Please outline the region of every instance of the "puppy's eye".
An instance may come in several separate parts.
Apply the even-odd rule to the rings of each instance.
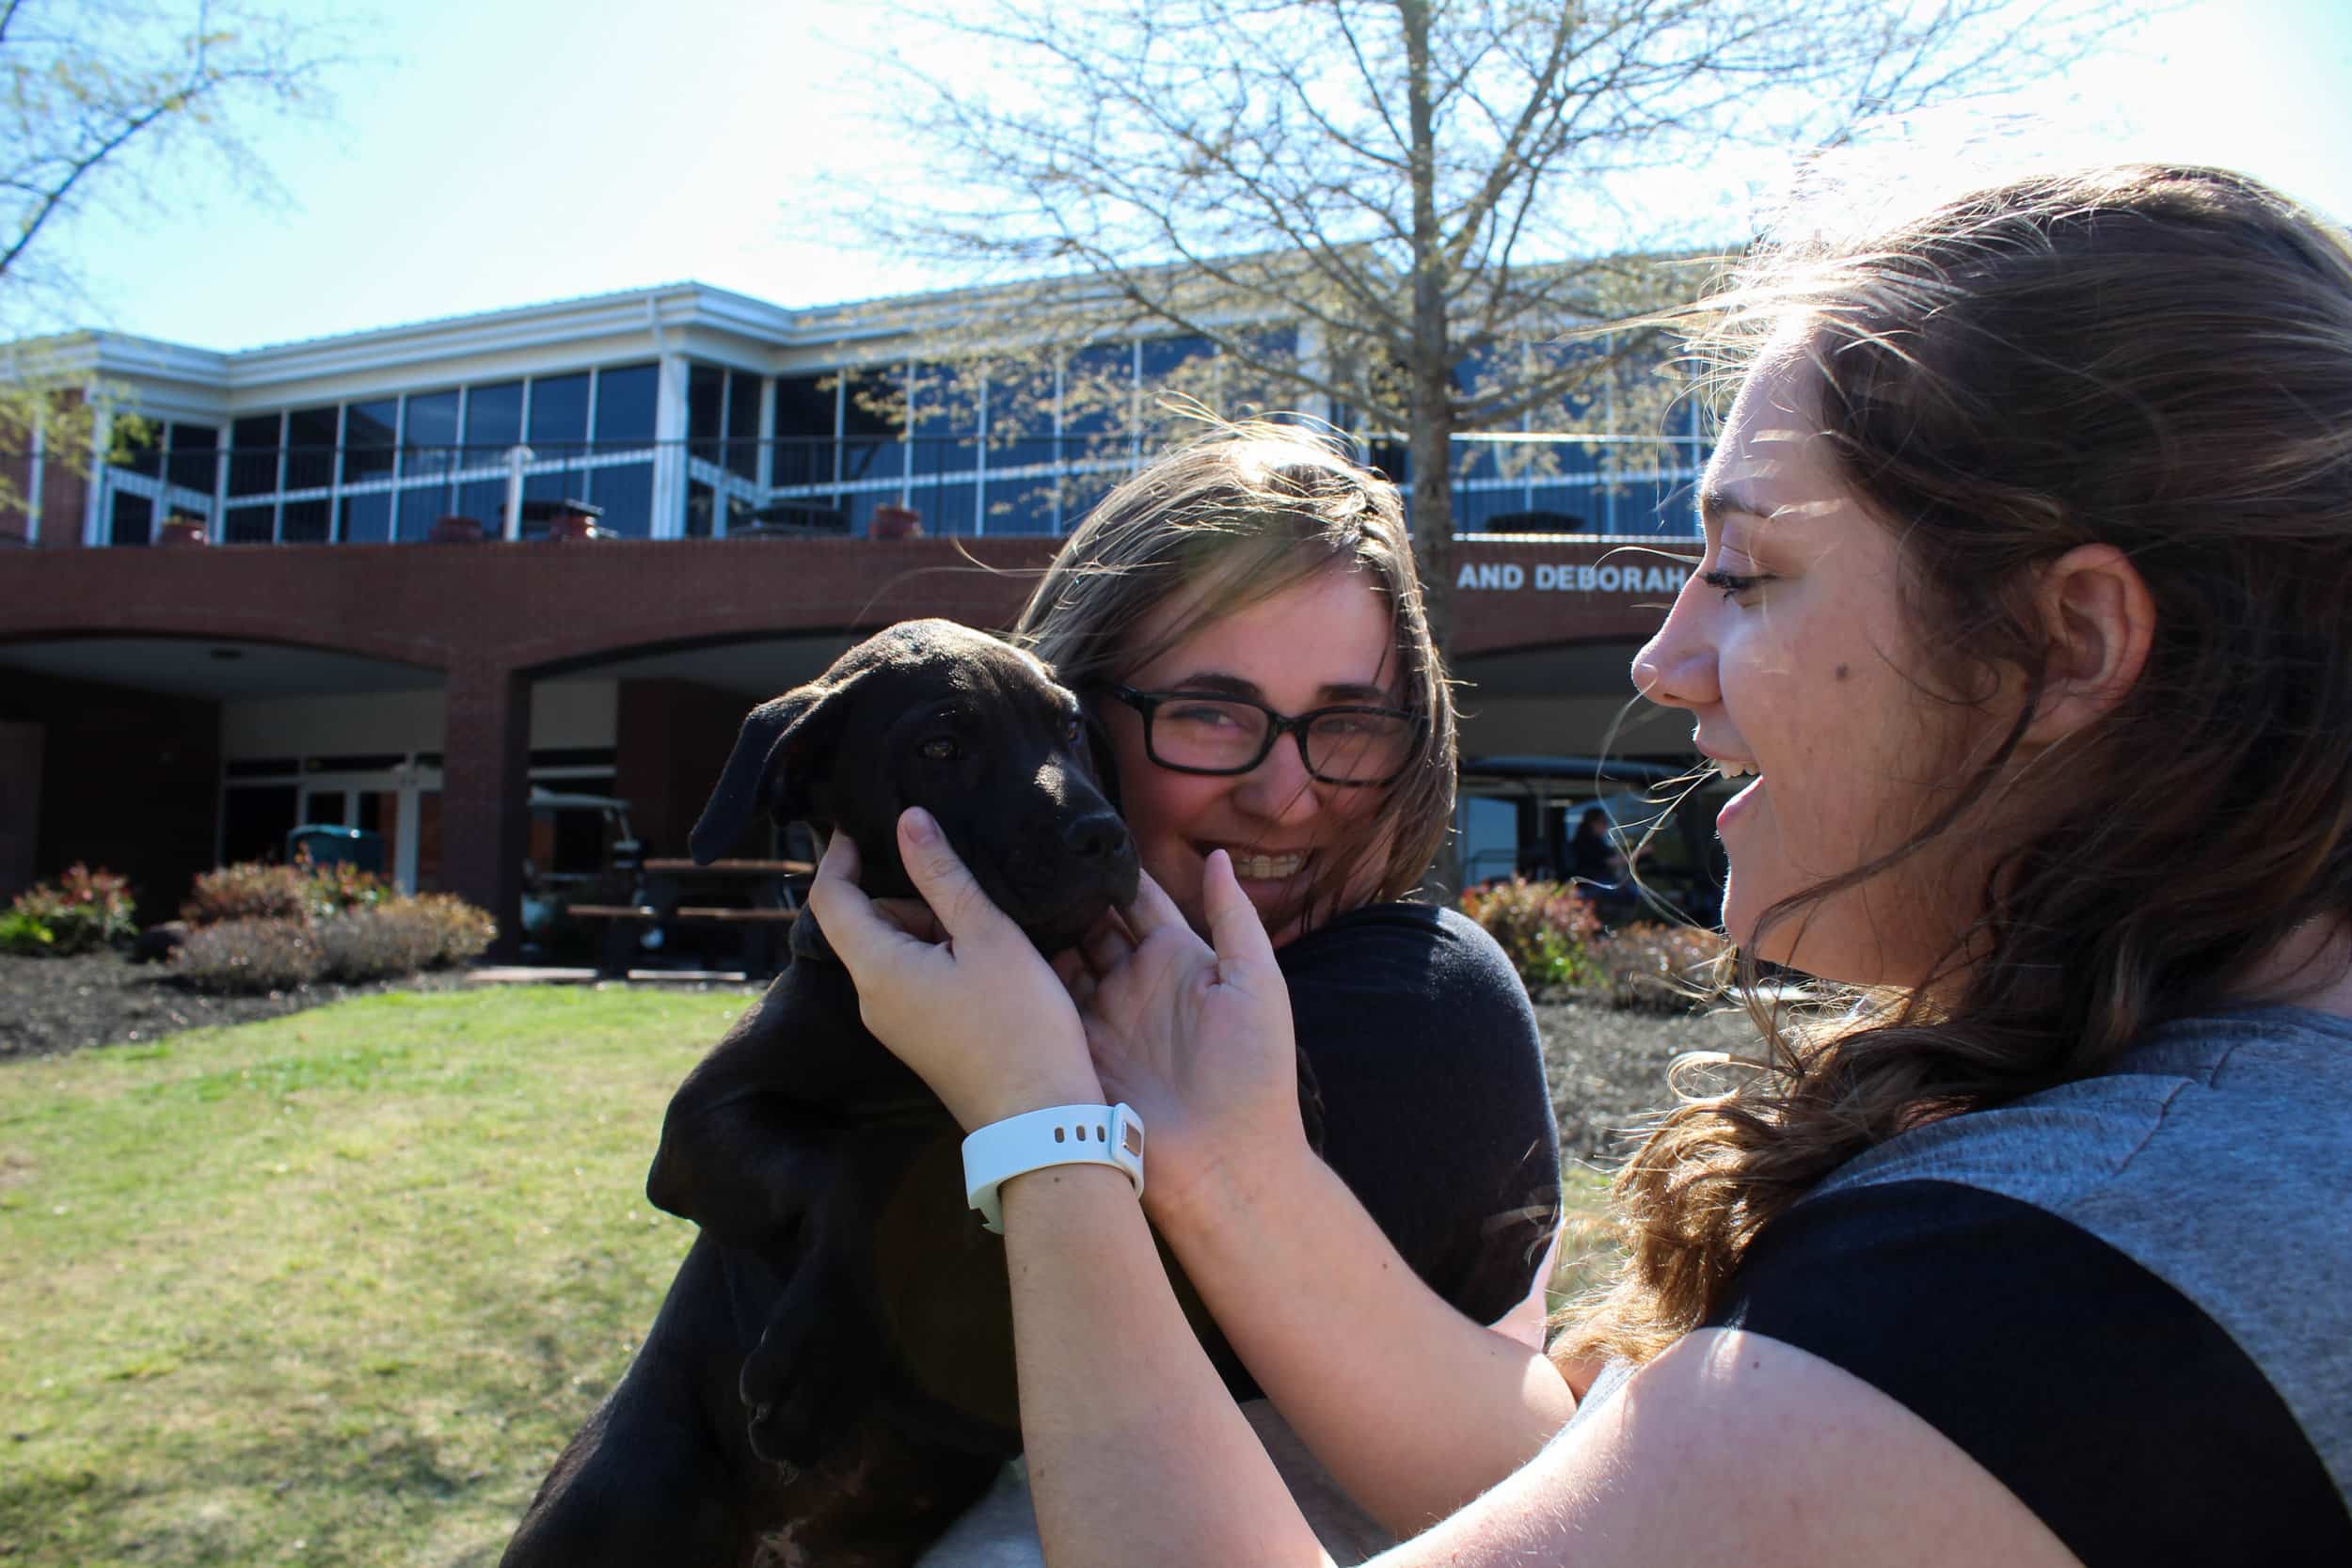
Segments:
[[[1081,714],[1073,712],[1066,716],[1064,731],[1066,740],[1073,744],[1080,739],[1084,732],[1084,720]]]
[[[921,753],[926,759],[937,762],[951,762],[961,759],[964,753],[961,743],[952,737],[938,737],[926,741],[921,748]]]

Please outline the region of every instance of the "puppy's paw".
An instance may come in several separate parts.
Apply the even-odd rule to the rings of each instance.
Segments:
[[[847,1312],[828,1322],[823,1315],[786,1308],[773,1318],[741,1370],[739,1391],[747,1412],[749,1440],[755,1452],[769,1463],[808,1468],[837,1449],[876,1395],[881,1348],[841,1321],[864,1316]]]

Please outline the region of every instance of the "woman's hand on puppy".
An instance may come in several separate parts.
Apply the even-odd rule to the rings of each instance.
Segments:
[[[1296,1063],[1289,994],[1263,927],[1221,849],[1210,855],[1203,885],[1212,942],[1204,942],[1148,873],[1122,921],[1098,927],[1083,949],[1091,984],[1078,983],[1087,1037],[1106,1099],[1126,1101],[1143,1116],[1150,1140],[1146,1205],[1161,1215],[1191,1203],[1216,1179],[1236,1177],[1244,1164],[1304,1146],[1297,1107]]]
[[[846,834],[832,835],[808,897],[829,942],[857,983],[862,1019],[879,1039],[915,1071],[967,1130],[1051,1104],[1101,1102],[1103,1089],[1089,1060],[1085,1033],[1065,985],[1018,927],[988,899],[927,813],[914,807],[898,823],[898,848],[925,910],[870,901],[857,885],[857,851]]]

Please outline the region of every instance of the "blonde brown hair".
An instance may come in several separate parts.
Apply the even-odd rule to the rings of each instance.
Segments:
[[[1572,1310],[1555,1354],[1649,1356],[1708,1317],[1756,1233],[1842,1163],[1909,1127],[2098,1073],[2150,1027],[2225,1004],[2265,958],[2352,907],[2352,252],[2342,234],[2254,181],[2211,168],[2133,166],[2036,178],[1977,193],[1864,237],[1761,245],[1714,302],[1705,347],[1719,369],[1747,369],[1765,341],[1809,341],[1824,445],[1867,512],[1898,533],[1911,625],[1948,691],[1984,690],[1988,673],[2022,671],[2030,700],[2044,682],[2044,635],[2029,592],[2035,569],[2075,546],[2103,541],[2126,550],[2156,606],[2154,641],[2140,677],[2121,705],[2065,748],[2063,788],[2042,792],[2029,831],[2002,851],[1932,992],[1839,992],[1805,1014],[1758,998],[1753,959],[1743,959],[1740,990],[1766,1045],[1754,1074],[1730,1092],[1684,1101],[1665,1116],[1617,1180],[1626,1263],[1616,1281]],[[1892,853],[1772,907],[1763,924],[1800,920],[1824,898],[1918,852],[2012,772],[2032,700],[1937,819]]]
[[[1301,426],[1255,421],[1223,424],[1162,456],[1116,488],[1073,531],[1025,606],[1013,633],[1088,702],[1203,626],[1337,565],[1367,573],[1390,606],[1401,705],[1417,720],[1417,743],[1405,773],[1386,786],[1352,853],[1334,855],[1310,894],[1310,925],[1342,911],[1353,887],[1369,886],[1377,899],[1401,899],[1420,885],[1451,825],[1455,780],[1455,714],[1440,655],[1431,640],[1401,499],[1393,484],[1351,461],[1336,442]],[[1184,592],[1196,594],[1189,615],[1140,641],[1142,622]]]

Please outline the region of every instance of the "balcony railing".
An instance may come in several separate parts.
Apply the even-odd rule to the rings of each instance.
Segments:
[[[531,538],[545,532],[561,501],[585,504],[606,532],[639,538],[715,537],[753,532],[863,537],[882,505],[911,509],[930,534],[1059,536],[1151,454],[1132,436],[1062,435],[538,443],[526,447],[301,447],[235,450],[99,471],[93,501],[98,544],[148,545],[167,519],[193,520],[215,543],[395,543],[445,536],[444,518],[471,518],[488,537]],[[1561,435],[1480,435],[1456,437],[1451,454],[1454,511],[1457,531],[1641,535],[1692,533],[1689,491],[1705,455],[1694,438]],[[1408,484],[1403,441],[1364,441],[1359,455]]]

